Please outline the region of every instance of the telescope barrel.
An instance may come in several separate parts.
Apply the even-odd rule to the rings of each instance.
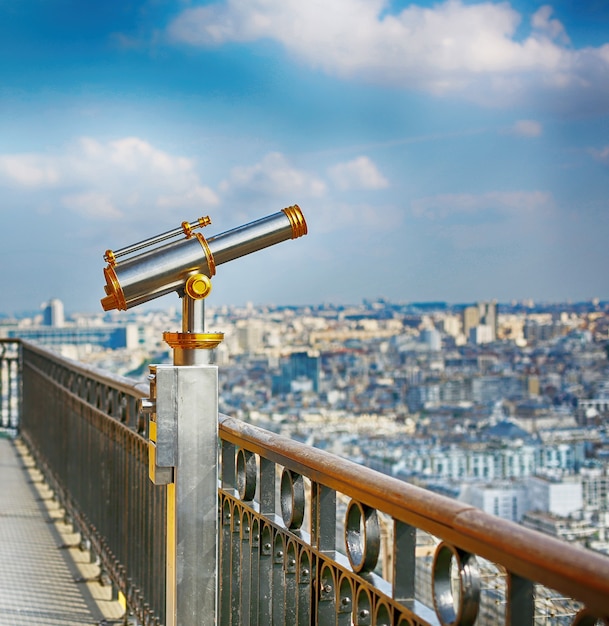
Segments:
[[[172,292],[181,290],[189,276],[195,273],[202,273],[211,278],[215,273],[217,266],[289,239],[294,239],[307,234],[307,225],[300,208],[294,205],[276,213],[207,239],[198,233],[146,251],[119,262],[111,262],[104,268],[106,297],[101,300],[103,310],[125,310]],[[159,238],[150,238],[150,242],[158,242]],[[138,250],[142,247],[139,243]]]

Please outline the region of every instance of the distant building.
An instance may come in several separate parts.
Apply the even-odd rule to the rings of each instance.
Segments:
[[[494,403],[504,398],[517,397],[523,394],[523,382],[521,378],[516,376],[505,376],[490,375],[486,376],[475,377],[472,381],[472,397],[475,402],[482,403]]]
[[[497,304],[494,302],[480,302],[473,306],[466,307],[463,311],[463,332],[470,342],[480,344],[494,342],[497,338],[498,321],[497,308]]]
[[[423,329],[420,334],[420,340],[426,347],[429,351],[438,352],[441,350],[442,346],[441,339],[441,335],[439,331],[434,328],[429,329]]]
[[[581,476],[573,476],[555,477],[538,475],[527,479],[527,486],[529,493],[529,498],[532,504],[531,509],[557,516],[566,517],[582,510],[584,502]]]
[[[109,325],[85,327],[74,326],[52,327],[41,326],[37,327],[17,328],[9,330],[7,334],[7,338],[18,338],[51,347],[56,347],[64,345],[91,345],[107,349],[134,348],[140,346],[140,332],[138,326],[134,324],[114,326]]]
[[[64,310],[64,306],[61,300],[57,299],[52,299],[44,305],[43,312],[43,325],[58,328],[63,327],[65,322]]]
[[[264,347],[263,339],[264,329],[262,322],[259,320],[247,320],[241,321],[237,324],[237,333],[238,343],[241,350],[246,353],[255,354],[262,352]]]
[[[480,325],[470,329],[469,332],[468,338],[471,343],[478,344],[484,344],[493,342],[495,339],[495,335],[491,326],[487,325]]]
[[[609,512],[609,476],[607,466],[595,468],[582,468],[581,472],[584,504],[585,508],[590,511]]]
[[[479,324],[482,326],[486,326],[491,329],[492,341],[495,341],[497,334],[498,321],[497,310],[497,304],[494,300],[493,302],[482,302],[478,303],[479,317]]]
[[[598,528],[585,519],[574,518],[565,517],[542,511],[529,511],[523,516],[522,521],[523,526],[569,542],[575,542],[585,544],[598,534]]]
[[[272,389],[274,394],[289,393],[293,391],[301,391],[310,390],[318,393],[319,389],[320,369],[320,358],[318,354],[313,352],[295,352],[283,358],[280,365],[281,369],[280,375],[273,377],[273,382]],[[306,381],[310,381],[307,385]]]
[[[477,306],[468,306],[463,311],[463,320],[462,324],[463,328],[463,332],[467,338],[468,336],[469,338],[470,330],[478,326],[480,322],[480,318],[479,311]]]
[[[526,487],[521,483],[507,482],[503,483],[498,482],[491,484],[468,484],[463,487],[459,500],[472,505],[490,514],[515,522],[519,522],[529,507]]]
[[[604,386],[597,398],[589,399],[579,399],[576,413],[576,417],[579,424],[584,425],[601,423],[609,420],[609,392]]]

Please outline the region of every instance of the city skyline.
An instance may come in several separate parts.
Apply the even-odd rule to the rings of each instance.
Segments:
[[[578,301],[608,298],[609,226],[609,10],[600,3],[579,4],[571,0],[492,2],[384,2],[380,0],[285,1],[167,2],[141,0],[128,4],[30,1],[0,5],[0,268],[1,312],[32,311],[51,296],[63,300],[67,311],[101,311],[103,253],[179,226],[182,221],[210,214],[210,236],[299,203],[309,225],[309,235],[219,268],[208,304],[349,304],[382,296],[396,302],[517,300]],[[151,307],[180,306],[168,295]]]

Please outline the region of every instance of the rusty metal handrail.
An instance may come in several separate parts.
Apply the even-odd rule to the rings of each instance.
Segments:
[[[221,414],[219,421],[221,438],[267,459],[281,467],[287,468],[388,515],[394,520],[416,527],[458,547],[499,565],[512,574],[544,585],[580,601],[597,614],[604,616],[608,609],[609,587],[609,558],[599,554],[488,514],[478,509],[380,473],[347,460]]]
[[[85,376],[89,379],[113,389],[134,396],[132,397],[143,398],[149,394],[148,384],[139,382],[119,375],[110,373],[90,365],[85,364],[53,352],[47,349],[30,342],[22,340],[0,340],[0,342],[7,341],[16,342],[27,347],[28,351],[46,358],[52,357],[52,359],[56,364],[64,367],[79,375]]]

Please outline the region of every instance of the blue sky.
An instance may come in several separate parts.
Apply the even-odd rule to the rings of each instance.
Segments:
[[[381,296],[400,302],[431,300],[466,302],[484,299],[558,301],[609,297],[609,4],[605,1],[421,2],[391,2],[380,0],[231,0],[220,2],[146,0],[93,2],[50,0],[0,1],[0,312],[34,309],[53,296],[63,300],[68,311],[97,311],[103,294],[102,253],[178,226],[184,220],[210,214],[209,236],[298,203],[308,220],[309,235],[218,268],[209,305],[252,303],[354,303]],[[174,306],[178,299],[171,294],[154,305]]]

